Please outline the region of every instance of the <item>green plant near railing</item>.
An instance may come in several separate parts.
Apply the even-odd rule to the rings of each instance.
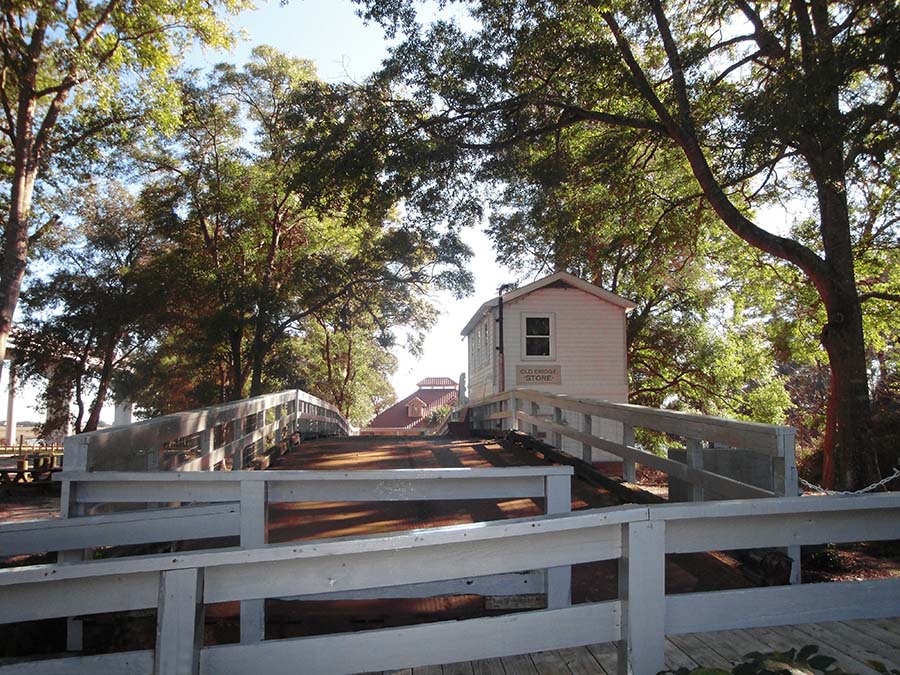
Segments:
[[[799,650],[791,649],[786,652],[749,653],[744,656],[745,661],[730,670],[716,668],[700,667],[693,669],[682,667],[675,670],[660,671],[659,675],[832,675],[854,675],[837,667],[835,658],[818,653],[818,645],[807,645]],[[868,665],[879,672],[888,675],[900,675],[900,670],[887,668],[883,663],[869,660]]]

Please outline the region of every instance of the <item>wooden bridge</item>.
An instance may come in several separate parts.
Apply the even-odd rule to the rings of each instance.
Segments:
[[[655,673],[667,666],[734,663],[744,651],[819,643],[851,672],[877,672],[865,662],[872,659],[897,667],[900,579],[760,587],[744,584],[678,586],[685,556],[752,548],[781,548],[798,562],[800,545],[900,539],[900,495],[890,493],[855,497],[797,497],[790,429],[520,391],[509,392],[471,406],[468,418],[486,429],[528,427],[533,436],[544,431],[558,448],[564,436],[581,443],[586,455],[595,446],[625,459],[627,476],[634,462],[657,467],[688,486],[691,503],[609,506],[601,490],[590,492],[571,465],[553,465],[510,446],[445,438],[407,440],[391,451],[372,440],[295,441],[345,435],[349,427],[332,406],[296,390],[67,438],[59,520],[0,524],[0,556],[56,551],[58,563],[0,569],[0,623],[19,623],[68,616],[68,654],[0,664],[0,673],[265,673],[394,671],[418,673]],[[337,625],[338,633],[318,634],[322,627],[291,632],[291,603],[303,613],[326,602],[345,603],[345,623],[369,602],[415,604],[421,623]],[[133,621],[155,622],[155,638],[108,653],[87,654],[82,617],[127,612]],[[771,468],[770,490],[703,468],[703,451],[714,445],[761,454]],[[645,453],[633,440],[635,427],[677,436],[688,450],[684,462]],[[90,549],[160,543],[183,542],[170,552],[91,559]],[[619,441],[593,433],[599,419],[622,425]],[[216,632],[215,621],[238,614],[233,642]],[[472,613],[464,598],[494,598]],[[712,493],[739,498],[704,502]]]

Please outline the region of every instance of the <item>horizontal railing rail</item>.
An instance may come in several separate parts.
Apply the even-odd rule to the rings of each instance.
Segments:
[[[133,667],[127,672],[182,673],[294,673],[299,663],[310,672],[325,674],[380,670],[500,656],[604,642],[619,643],[619,673],[656,673],[664,668],[664,635],[669,634],[900,615],[900,579],[887,579],[665,595],[665,554],[690,551],[900,539],[900,494],[882,494],[856,497],[790,498],[622,507],[398,533],[237,550],[224,550],[0,570],[0,623],[97,613],[157,608],[157,637],[154,650],[40,661],[42,672],[82,673]],[[202,645],[202,616],[204,604],[298,595],[317,596],[474,576],[504,574],[531,568],[568,566],[597,560],[619,560],[619,597],[614,600],[492,617],[342,634],[213,646]],[[28,671],[28,664],[0,667],[1,675]]]
[[[694,485],[691,501],[701,501],[704,487],[729,499],[780,496],[795,496],[799,494],[794,453],[794,428],[698,415],[620,403],[612,403],[525,390],[513,390],[469,403],[479,421],[508,420],[512,428],[529,425],[533,433],[539,429],[551,432],[557,447],[562,436],[581,442],[585,460],[589,461],[592,447],[605,451],[624,459],[626,480],[634,480],[634,466],[637,462]],[[702,468],[702,442],[726,451],[722,444],[772,457],[776,480],[773,490],[764,489]],[[633,430],[637,427],[678,436],[685,440],[688,461],[681,462],[646,451],[635,444]],[[622,442],[611,441],[591,433],[594,417],[623,423]],[[553,419],[538,415],[537,408],[543,405],[554,409]],[[580,425],[574,425],[565,413],[581,416]],[[518,409],[522,403],[531,403],[530,413]]]

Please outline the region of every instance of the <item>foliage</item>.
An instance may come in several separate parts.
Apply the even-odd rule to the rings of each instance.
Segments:
[[[402,183],[405,173],[386,178],[375,147],[368,150],[371,161],[348,162],[347,158],[364,150],[348,140],[317,154],[303,150],[340,133],[354,139],[374,131],[368,118],[356,116],[355,101],[318,82],[310,62],[288,57],[268,47],[258,47],[243,69],[221,64],[205,79],[196,74],[183,83],[185,105],[182,128],[173,140],[143,158],[161,177],[144,189],[143,198],[158,231],[171,244],[159,264],[169,269],[172,323],[153,351],[143,356],[133,382],[133,396],[148,411],[190,407],[299,384],[334,403],[356,423],[370,419],[375,408],[393,395],[385,379],[396,365],[390,353],[396,326],[410,330],[414,348],[436,316],[424,295],[433,287],[463,290],[470,281],[462,266],[469,252],[450,228],[419,227],[414,215],[412,188],[379,189],[381,179]]]
[[[30,249],[60,225],[57,217],[36,223],[31,209],[34,193],[50,182],[73,189],[105,151],[121,145],[138,129],[170,130],[178,119],[178,93],[171,76],[188,47],[195,42],[222,47],[230,42],[230,34],[221,14],[236,12],[248,6],[243,0],[218,0],[214,2],[151,0],[135,4],[108,0],[99,2],[58,3],[45,1],[5,3],[0,39],[3,58],[0,73],[0,177],[8,190],[3,203],[7,213],[3,234],[3,259],[0,268],[0,359],[4,356]]]
[[[717,668],[707,668],[701,667],[693,669],[682,667],[676,670],[663,671],[658,675],[815,675],[819,672],[823,675],[850,675],[837,666],[834,658],[818,654],[819,648],[815,645],[806,645],[798,651],[792,648],[786,652],[777,651],[764,653],[752,652],[744,656],[745,661],[728,671]]]
[[[457,148],[469,173],[484,165],[484,156],[529,163],[533,147],[577,147],[586,137],[605,137],[605,144],[593,143],[594,152],[573,153],[576,168],[591,167],[601,186],[621,173],[621,157],[644,151],[682,158],[673,175],[685,177],[725,227],[755,249],[798,270],[806,292],[797,302],[816,315],[820,360],[829,365],[837,482],[845,487],[867,482],[878,473],[872,450],[863,314],[872,315],[871,301],[900,301],[889,248],[897,233],[897,209],[888,177],[895,169],[900,137],[897,65],[898,26],[896,2],[881,1],[731,3],[702,0],[615,0],[611,2],[563,3],[535,0],[462,1],[472,21],[438,20],[426,28],[417,24],[412,0],[385,2],[359,0],[365,15],[406,34],[382,73],[418,129]],[[809,217],[798,219],[798,230],[773,232],[753,210],[776,203],[809,205]],[[685,196],[681,181],[662,180],[657,187],[657,196],[675,206]],[[853,242],[857,227],[888,246],[872,257]],[[576,223],[558,219],[555,210],[546,226],[561,243]],[[682,247],[694,241],[693,230],[683,225]],[[645,228],[652,228],[651,220],[637,220]]]
[[[452,410],[451,406],[447,405],[442,405],[429,411],[428,416],[428,424],[431,426],[435,426],[441,423]]]
[[[42,432],[48,434],[65,424],[69,404],[48,399],[73,395],[77,411],[74,425],[76,432],[96,430],[101,410],[115,384],[114,377],[133,353],[149,345],[165,319],[164,282],[155,266],[162,243],[145,217],[136,198],[117,182],[87,184],[72,207],[70,226],[73,237],[56,252],[57,265],[47,278],[33,281],[25,298],[23,319],[16,331],[17,363],[24,378],[49,377],[50,382],[45,395],[48,412],[63,415]]]

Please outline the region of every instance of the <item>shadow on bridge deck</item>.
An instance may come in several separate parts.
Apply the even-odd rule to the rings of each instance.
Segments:
[[[428,502],[302,502],[269,506],[269,539],[271,543],[329,537],[350,536],[540,515],[544,512],[541,498],[497,501],[479,500]],[[530,450],[501,439],[462,439],[446,437],[346,437],[305,442],[296,450],[276,461],[269,469],[334,471],[422,468],[474,468],[545,465],[549,462]],[[353,600],[329,601],[267,600],[267,637],[279,638],[406,625],[416,623],[493,615],[527,607],[539,598],[522,598],[507,605],[478,596],[457,596],[417,599]],[[724,554],[668,555],[666,565],[666,592],[673,593],[748,587],[753,585],[734,560]],[[573,566],[572,593],[574,603],[603,601],[618,597],[616,561],[605,561]],[[623,502],[615,495],[576,476],[572,485],[572,510],[617,506]],[[207,617],[219,622],[215,642],[237,640],[237,605],[228,604],[208,608]]]

